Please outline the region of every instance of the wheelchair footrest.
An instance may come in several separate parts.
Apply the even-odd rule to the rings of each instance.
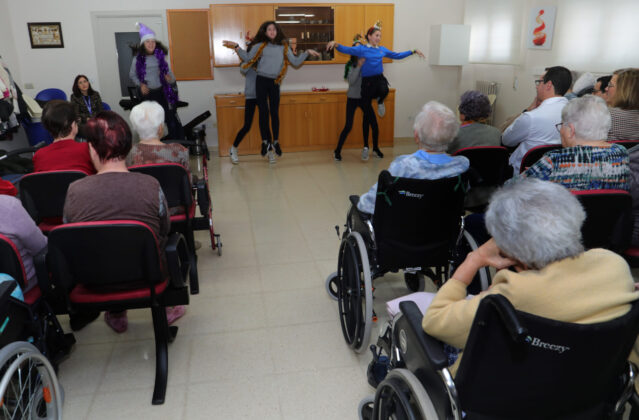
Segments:
[[[209,223],[208,218],[204,217],[197,217],[193,219],[193,229],[196,230],[208,230],[209,228]]]

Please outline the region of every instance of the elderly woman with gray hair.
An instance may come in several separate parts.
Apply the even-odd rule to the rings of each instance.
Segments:
[[[127,166],[142,164],[157,163],[178,163],[188,170],[189,166],[189,156],[188,149],[181,145],[176,143],[166,144],[159,140],[162,136],[164,128],[164,110],[161,105],[153,101],[145,101],[132,108],[130,115],[130,120],[133,130],[137,132],[140,138],[140,143],[133,146],[126,160]]]
[[[493,238],[467,256],[451,277],[440,289],[428,305],[423,303],[431,294],[424,293],[409,295],[406,299],[416,300],[425,312],[422,325],[427,333],[456,348],[464,349],[475,314],[482,298],[490,294],[501,294],[508,298],[516,309],[558,321],[587,324],[607,321],[623,315],[630,310],[630,303],[639,298],[639,291],[635,290],[633,278],[627,263],[615,253],[602,249],[584,250],[581,240],[581,226],[585,218],[585,213],[577,199],[566,189],[554,183],[532,179],[522,179],[504,186],[493,195],[486,214],[486,226]],[[467,296],[467,288],[478,270],[488,266],[498,269],[489,289],[474,296]],[[459,363],[458,359],[452,367],[454,373]]]
[[[414,154],[398,156],[391,164],[388,170],[393,176],[406,178],[434,180],[456,176],[468,170],[469,164],[468,159],[462,156],[451,156],[446,153],[448,146],[459,130],[459,124],[455,115],[447,106],[435,101],[430,101],[423,106],[416,118],[413,126],[415,142],[419,148]],[[369,191],[360,197],[357,207],[361,213],[374,214],[377,184],[374,184]]]
[[[483,146],[501,146],[501,132],[496,128],[486,124],[488,118],[491,112],[491,107],[489,99],[486,95],[478,91],[466,91],[461,95],[460,102],[458,109],[461,122],[461,126],[457,135],[453,141],[448,145],[447,152],[452,154],[461,148]]]
[[[603,98],[587,95],[570,101],[562,110],[562,121],[556,127],[561,136],[562,148],[548,152],[537,162],[521,174],[522,177],[542,179],[561,184],[572,191],[600,189],[629,189],[629,158],[627,150],[623,147],[606,141],[611,122],[610,113]]]

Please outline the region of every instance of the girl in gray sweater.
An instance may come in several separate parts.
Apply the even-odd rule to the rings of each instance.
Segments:
[[[237,43],[230,41],[223,41],[224,46],[235,49],[243,62],[242,67],[249,68],[257,63],[256,92],[256,98],[259,114],[259,123],[262,140],[261,156],[268,154],[270,164],[276,162],[275,154],[281,157],[282,151],[278,140],[279,134],[279,112],[280,84],[286,72],[289,63],[296,67],[300,66],[309,55],[319,56],[320,54],[313,50],[308,50],[298,56],[294,55],[286,42],[286,37],[277,23],[273,21],[266,21],[260,27],[255,37],[247,46],[247,51],[242,50]],[[269,115],[271,120],[269,125]]]

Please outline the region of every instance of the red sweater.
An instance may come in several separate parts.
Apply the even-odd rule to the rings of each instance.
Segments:
[[[37,151],[33,156],[34,172],[52,171],[59,170],[79,170],[91,175],[97,173],[90,158],[88,143],[79,143],[72,139],[63,139],[55,142]]]

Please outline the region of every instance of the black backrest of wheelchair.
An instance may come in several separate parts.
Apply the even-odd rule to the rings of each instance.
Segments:
[[[462,407],[465,412],[493,418],[513,418],[528,419],[551,418],[605,418],[602,414],[607,404],[614,403],[619,394],[619,379],[627,364],[627,360],[639,329],[639,301],[634,302],[629,313],[611,321],[594,324],[576,324],[556,321],[515,310],[507,299],[500,295],[490,295],[483,299],[476,314],[455,380]]]
[[[83,171],[52,171],[32,173],[24,176],[19,183],[19,191],[21,202],[31,217],[38,223],[44,218],[49,218],[62,217],[66,195],[69,185],[73,182],[87,176]]]
[[[429,267],[447,264],[449,253],[459,233],[466,186],[465,178],[459,176],[436,180],[424,180],[394,177],[387,171],[382,171],[378,177],[377,195],[373,223],[377,248],[377,262],[382,270],[402,269],[408,267]]]
[[[500,186],[508,179],[512,176],[512,168],[508,163],[509,154],[507,148],[500,146],[481,146],[477,147],[468,147],[457,150],[453,155],[466,157],[470,163],[470,167],[469,172],[472,172],[469,177],[471,187],[484,186]]]
[[[552,150],[562,148],[561,144],[552,144],[550,145],[545,145],[537,146],[529,150],[522,158],[520,169],[520,173],[523,172],[543,157],[544,154]]]
[[[55,228],[49,233],[47,259],[54,283],[68,289],[77,284],[83,284],[89,288],[123,290],[139,288],[159,283],[165,280],[163,259],[161,256],[158,242],[152,230],[145,223],[129,220],[115,220],[64,224]]]
[[[24,288],[28,279],[26,278],[26,274],[19,251],[11,239],[4,235],[0,234],[0,273],[4,273],[9,275],[15,279],[20,286]]]
[[[155,164],[149,164],[135,165],[128,168],[131,172],[143,173],[152,176],[158,180],[165,195],[170,208],[173,207],[183,206],[187,209],[192,203],[192,196],[189,173],[184,167],[176,163],[159,163]]]
[[[582,227],[582,240],[586,248],[605,248],[618,252],[622,252],[630,246],[633,220],[632,211],[632,197],[626,190],[591,190],[589,191],[576,191],[572,193],[578,198],[586,213],[586,219]]]

